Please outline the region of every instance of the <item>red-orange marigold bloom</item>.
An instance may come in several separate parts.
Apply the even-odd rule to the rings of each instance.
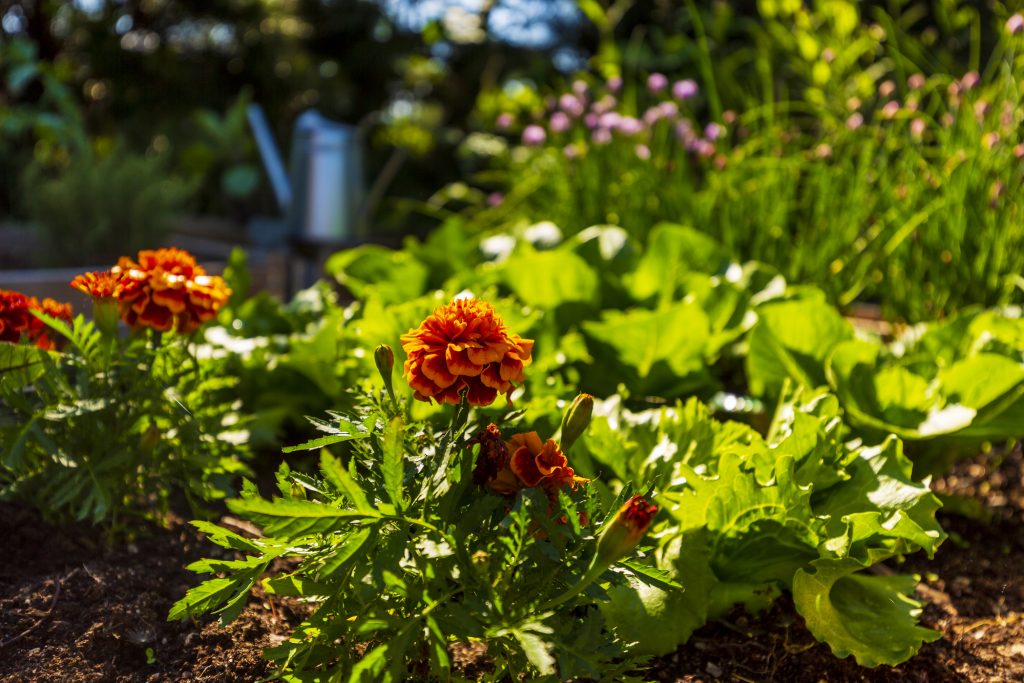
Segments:
[[[510,394],[515,384],[525,381],[524,366],[530,363],[534,341],[510,333],[490,303],[475,299],[458,299],[447,305],[438,308],[417,327],[401,337],[402,345],[408,357],[404,366],[404,375],[413,389],[415,398],[426,401],[432,398],[440,403],[458,404],[464,390],[469,404],[482,406],[491,404],[499,393]]]
[[[139,251],[137,262],[123,256],[111,271],[115,275],[121,274],[136,285],[125,285],[119,297],[119,306],[122,319],[131,327],[146,326],[162,331],[174,330],[184,333],[191,333],[214,316],[230,297],[231,291],[219,276],[209,276],[187,251],[173,248]]]
[[[119,299],[123,296],[137,293],[142,287],[141,281],[129,277],[126,271],[116,271],[89,272],[75,276],[70,283],[71,286],[83,293],[95,299],[104,299],[108,298]]]
[[[18,292],[7,290],[0,290],[0,341],[18,343],[24,338],[43,349],[53,349],[56,345],[49,335],[49,328],[40,320],[31,314],[30,310],[36,310],[54,318],[70,321],[72,314],[71,306],[46,297],[41,301]]]

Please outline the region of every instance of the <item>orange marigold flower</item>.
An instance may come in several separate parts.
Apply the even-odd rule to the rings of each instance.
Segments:
[[[458,404],[464,391],[470,404],[481,406],[492,404],[498,393],[510,394],[515,384],[525,381],[524,366],[531,362],[533,341],[511,334],[490,304],[476,299],[458,299],[447,305],[438,308],[417,327],[401,337],[402,345],[408,357],[404,366],[404,375],[415,392],[415,398],[426,401],[432,398],[440,403]]]
[[[137,262],[123,256],[111,271],[115,275],[121,275],[136,284],[126,284],[118,299],[122,319],[132,327],[146,326],[162,331],[174,330],[184,333],[191,333],[214,316],[230,297],[231,291],[219,276],[209,276],[187,251],[173,248],[139,251]]]
[[[54,349],[57,345],[49,335],[49,328],[40,320],[30,313],[32,309],[54,318],[70,321],[73,314],[70,304],[60,303],[50,298],[45,298],[41,301],[18,292],[7,290],[0,290],[0,341],[19,343],[23,338],[44,349]]]
[[[75,276],[69,284],[81,292],[95,299],[104,299],[108,298],[119,299],[124,295],[134,293],[141,288],[141,282],[129,277],[127,271],[116,271],[89,272]]]

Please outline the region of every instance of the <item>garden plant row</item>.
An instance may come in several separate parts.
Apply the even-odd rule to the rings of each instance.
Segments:
[[[851,325],[815,287],[790,285],[768,265],[734,262],[720,243],[684,225],[658,224],[641,239],[613,226],[594,226],[566,237],[551,223],[478,238],[453,221],[423,242],[411,240],[400,251],[368,246],[337,254],[326,267],[356,300],[343,307],[323,284],[282,305],[263,294],[246,298],[244,259],[236,257],[223,278],[211,276],[180,250],[150,250],[72,283],[95,300],[91,322],[56,304],[5,292],[2,331],[0,496],[34,506],[52,520],[91,520],[114,544],[190,505],[198,529],[228,551],[190,565],[210,578],[181,597],[168,617],[187,620],[209,612],[230,623],[254,591],[308,600],[315,608],[268,656],[289,680],[395,680],[452,675],[451,642],[482,641],[493,669],[485,676],[625,677],[739,604],[757,612],[787,593],[815,637],[866,667],[899,664],[939,634],[919,625],[914,577],[872,571],[880,562],[918,552],[931,556],[946,536],[934,517],[941,504],[929,479],[985,445],[1016,439],[1024,409],[1024,325],[1016,308],[973,310],[881,338]],[[257,487],[260,456],[285,433],[298,434],[307,414],[314,438],[291,440],[271,486]],[[250,535],[212,523],[223,498],[230,513],[261,531]],[[317,467],[299,456],[319,451]]]

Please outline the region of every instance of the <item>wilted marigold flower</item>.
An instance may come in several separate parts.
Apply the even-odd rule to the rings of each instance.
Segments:
[[[43,349],[54,349],[56,345],[49,335],[47,326],[29,311],[35,310],[54,318],[70,322],[73,312],[69,304],[61,303],[46,297],[42,301],[11,290],[0,290],[0,341],[19,343],[24,338]]]
[[[533,341],[511,334],[490,304],[476,299],[458,299],[449,304],[438,308],[415,329],[401,336],[402,345],[408,357],[404,366],[404,375],[415,392],[415,398],[426,401],[432,398],[439,403],[458,404],[465,390],[469,404],[483,406],[491,404],[499,393],[510,394],[515,384],[524,381],[524,366],[531,362]]]
[[[492,424],[470,443],[481,446],[473,476],[477,486],[486,486],[496,493],[509,496],[524,488],[540,487],[553,497],[564,487],[572,489],[589,480],[576,475],[558,444],[552,439],[542,442],[536,432],[517,434],[511,437],[508,442],[503,441],[497,426]]]
[[[221,277],[207,275],[205,269],[196,264],[194,257],[186,251],[174,248],[139,251],[137,262],[123,256],[111,271],[115,275],[120,275],[136,283],[125,285],[118,299],[122,319],[131,327],[146,326],[162,331],[175,330],[182,333],[191,333],[214,316],[227,301],[231,293]]]

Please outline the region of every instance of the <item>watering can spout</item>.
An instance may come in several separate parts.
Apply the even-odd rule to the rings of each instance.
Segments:
[[[271,130],[261,106],[255,103],[248,106],[247,117],[255,138],[259,152],[265,167],[280,209],[285,214],[289,213],[292,205],[292,190],[283,159],[274,140]]]

